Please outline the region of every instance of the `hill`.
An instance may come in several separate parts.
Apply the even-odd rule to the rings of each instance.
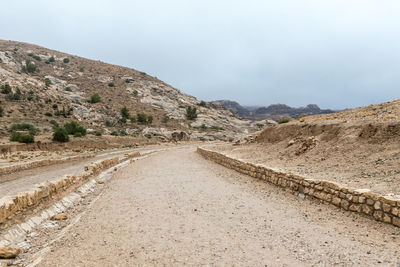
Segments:
[[[125,67],[113,65],[76,56],[25,43],[0,40],[0,85],[3,89],[0,95],[0,106],[3,110],[0,125],[3,138],[8,138],[8,127],[13,123],[30,123],[40,128],[42,134],[49,132],[52,126],[50,121],[54,120],[60,124],[73,120],[77,121],[86,127],[92,132],[99,132],[103,134],[147,136],[158,136],[163,139],[168,140],[177,136],[182,139],[221,140],[229,140],[244,137],[251,131],[255,129],[251,122],[237,119],[229,110],[214,105],[210,105],[182,92],[162,81],[143,72]],[[197,118],[188,121],[186,114],[188,107],[197,108]],[[127,107],[127,113],[122,116],[121,111],[123,107]]]
[[[248,107],[242,106],[238,103],[234,101],[226,100],[219,100],[217,101],[213,101],[213,103],[219,103],[223,105],[234,113],[238,116],[244,118],[255,121],[258,120],[272,119],[277,121],[284,118],[296,118],[300,116],[304,116],[308,115],[330,113],[334,113],[335,111],[327,109],[320,109],[316,104],[310,104],[305,107],[301,107],[295,108],[282,104],[273,104],[266,107]]]

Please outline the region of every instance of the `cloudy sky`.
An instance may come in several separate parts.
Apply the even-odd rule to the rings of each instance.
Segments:
[[[274,103],[284,103],[294,106],[302,106],[313,102],[324,108],[345,108],[377,103],[400,97],[400,0],[290,0],[148,0],[144,1],[104,0],[13,0],[1,2],[0,29],[0,39],[25,41],[72,54],[138,69],[159,78],[189,94],[205,100],[230,99],[246,105],[266,105]]]

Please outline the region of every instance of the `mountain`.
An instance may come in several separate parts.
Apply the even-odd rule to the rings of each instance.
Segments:
[[[278,120],[289,117],[294,118],[301,116],[317,114],[330,113],[336,112],[328,109],[320,109],[316,104],[310,104],[305,107],[294,108],[283,104],[273,104],[266,107],[259,107],[251,106],[247,107],[243,106],[236,102],[227,100],[219,100],[212,103],[219,103],[223,105],[237,115],[237,116],[255,121],[269,119]]]
[[[3,110],[0,122],[0,136],[7,138],[8,133],[7,128],[13,123],[29,123],[40,128],[43,134],[49,132],[52,127],[51,121],[55,120],[59,124],[75,120],[89,129],[95,131],[99,131],[103,134],[118,133],[131,135],[154,136],[159,136],[165,139],[170,139],[174,132],[182,132],[191,139],[212,140],[217,139],[226,140],[245,136],[256,128],[250,121],[238,119],[230,110],[198,100],[194,97],[183,93],[179,90],[164,82],[143,72],[129,68],[105,63],[76,56],[25,43],[0,40],[0,86],[4,89],[0,95],[0,111]],[[197,118],[192,120],[186,118],[187,107],[197,108]],[[125,114],[125,120],[120,112],[123,107],[127,108],[129,115]],[[153,119],[144,121],[142,114]]]

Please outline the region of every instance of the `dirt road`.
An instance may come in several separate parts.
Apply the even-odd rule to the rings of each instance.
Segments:
[[[164,266],[198,265],[273,266],[329,266],[333,265],[344,266],[400,266],[399,247],[400,229],[380,223],[309,200],[303,200],[269,184],[237,173],[204,159],[196,153],[193,146],[165,151],[136,162],[118,171],[88,208],[62,238],[52,244],[36,263],[40,266]]]

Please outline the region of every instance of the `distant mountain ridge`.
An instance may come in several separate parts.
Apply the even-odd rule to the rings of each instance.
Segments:
[[[318,105],[314,104],[310,104],[304,107],[300,107],[296,108],[283,104],[273,104],[266,107],[260,107],[248,106],[250,107],[243,106],[238,103],[234,101],[226,100],[218,100],[211,103],[220,104],[233,111],[237,116],[248,119],[253,120],[259,120],[268,119],[277,120],[288,117],[297,118],[295,117],[306,115],[310,115],[328,113],[333,113],[337,111],[327,109],[321,109]]]

